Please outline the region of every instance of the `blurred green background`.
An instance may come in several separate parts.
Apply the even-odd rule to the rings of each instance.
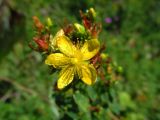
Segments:
[[[160,0],[86,0],[36,0],[0,0],[0,120],[65,120],[146,120],[160,120],[160,38]],[[28,47],[29,40],[30,42],[34,34],[32,16],[37,15],[43,23],[49,15],[55,24],[59,24],[59,28],[63,25],[63,21],[66,20],[72,23],[80,20],[79,11],[80,9],[84,11],[93,6],[97,12],[97,21],[101,22],[103,26],[100,36],[100,41],[105,43],[107,47],[106,51],[112,58],[115,64],[121,65],[123,68],[123,72],[120,80],[113,85],[108,87],[100,83],[97,83],[90,87],[83,85],[75,92],[71,90],[64,93],[62,92],[55,92],[52,90],[53,84],[57,78],[56,74],[51,75],[48,73],[49,69],[43,62],[43,58],[39,53],[35,52]],[[55,32],[57,29],[55,26]]]

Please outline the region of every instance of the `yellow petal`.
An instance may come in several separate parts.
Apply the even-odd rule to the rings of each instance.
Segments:
[[[74,74],[78,75],[79,80],[80,79],[82,78],[82,67],[78,65],[78,66],[75,67],[76,71],[76,73]]]
[[[63,29],[62,29],[58,31],[54,37],[51,35],[50,38],[50,47],[53,49],[51,50],[56,50],[57,47],[56,42],[59,38],[60,37],[64,35],[64,33]]]
[[[45,63],[45,64],[49,65],[53,65],[53,67],[58,68],[63,67],[69,64],[70,62],[70,58],[69,58],[63,54],[61,53],[53,53],[55,54],[51,54],[46,58]]]
[[[81,73],[81,78],[83,82],[89,85],[93,84],[95,81],[97,77],[96,71],[93,65],[89,64],[84,64],[83,66],[82,64]]]
[[[73,81],[74,75],[74,67],[70,66],[63,68],[60,73],[60,77],[59,77],[57,85],[59,89],[62,89],[68,85]]]
[[[96,39],[92,39],[87,41],[86,41],[81,49],[81,53],[83,54],[83,60],[88,60],[95,56],[99,50],[100,46],[100,44],[98,40]]]
[[[58,38],[60,39],[57,39],[56,43],[58,47],[59,50],[67,56],[72,57],[73,57],[77,49],[76,48],[69,39],[69,38],[65,36],[61,36],[61,37]]]

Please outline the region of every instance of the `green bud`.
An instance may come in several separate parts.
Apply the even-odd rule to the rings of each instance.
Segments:
[[[117,69],[119,73],[122,73],[123,71],[123,67],[119,66],[118,67]]]
[[[74,25],[77,31],[80,33],[84,34],[85,33],[85,29],[81,24],[75,23],[74,24]]]
[[[50,17],[48,17],[47,20],[47,26],[49,27],[53,26],[53,25],[52,21]]]
[[[101,53],[100,55],[102,59],[102,60],[106,60],[108,58],[108,54],[104,53]]]
[[[94,19],[95,17],[96,19],[96,13],[94,9],[95,8],[90,8],[89,11],[92,15]]]

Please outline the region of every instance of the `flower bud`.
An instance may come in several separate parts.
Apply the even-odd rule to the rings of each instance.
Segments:
[[[123,67],[122,66],[118,66],[117,70],[119,73],[123,73]]]
[[[81,25],[82,24],[74,23],[74,25],[77,31],[83,34],[84,32],[85,34],[85,28]]]
[[[93,17],[94,18],[96,18],[96,13],[94,9],[95,8],[90,8],[89,11]]]
[[[53,26],[53,25],[52,21],[50,17],[48,17],[47,20],[47,26],[49,27]]]
[[[108,58],[108,54],[104,53],[101,53],[101,56],[102,60],[106,60]]]
[[[34,38],[34,40],[38,46],[41,50],[46,51],[48,50],[48,44],[45,40],[36,38]]]

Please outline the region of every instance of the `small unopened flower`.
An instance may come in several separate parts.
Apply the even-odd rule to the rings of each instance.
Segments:
[[[74,23],[74,25],[78,32],[79,32],[83,34],[85,33],[85,28],[81,25],[82,24]]]
[[[72,82],[75,76],[79,76],[77,77],[82,80],[85,83],[89,85],[93,84],[95,82],[97,75],[96,70],[92,64],[90,64],[89,60],[95,56],[99,50],[100,46],[99,41],[96,39],[87,40],[82,46],[83,47],[79,47],[82,45],[78,44],[76,45],[72,43],[70,39],[64,35],[62,35],[56,40],[56,44],[60,52],[50,54],[45,61],[46,64],[48,65],[52,65],[54,68],[61,69],[57,85],[59,89],[62,89],[68,85]]]
[[[42,24],[37,16],[33,16],[33,18],[34,24],[36,28],[39,32],[43,30],[44,29],[44,25]]]
[[[90,8],[89,10],[91,13],[94,19],[95,17],[96,19],[96,13],[94,9],[95,8]]]
[[[33,38],[35,42],[38,46],[39,50],[43,51],[47,51],[48,49],[48,43],[44,40],[46,39],[35,38],[37,37]]]
[[[100,55],[102,59],[102,60],[106,60],[108,56],[109,55],[105,53],[101,53],[101,55]]]
[[[50,17],[48,17],[47,20],[47,26],[49,27],[53,26],[53,23]]]

